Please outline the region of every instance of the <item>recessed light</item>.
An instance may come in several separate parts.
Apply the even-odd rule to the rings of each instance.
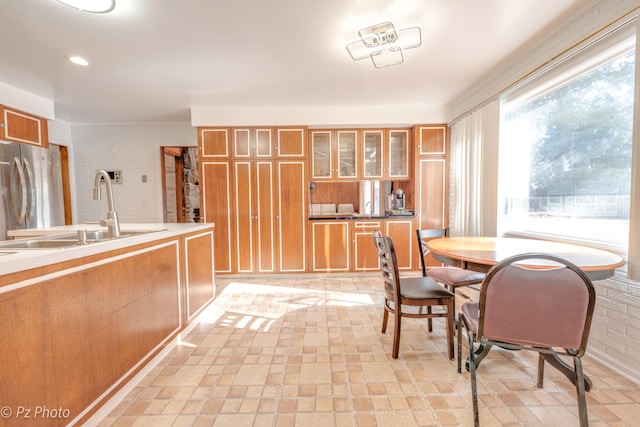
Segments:
[[[64,4],[79,10],[84,11],[96,13],[107,13],[111,11],[115,8],[115,0],[56,0]]]
[[[71,62],[77,65],[84,66],[88,66],[89,64],[89,62],[85,59],[79,56],[69,56],[68,59]]]

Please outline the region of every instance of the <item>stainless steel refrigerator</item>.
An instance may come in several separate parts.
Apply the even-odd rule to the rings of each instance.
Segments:
[[[0,196],[2,212],[0,214],[0,240],[7,240],[7,231],[17,229],[49,227],[59,225],[64,225],[64,209],[60,150],[58,146],[52,145],[48,148],[44,148],[23,144],[0,141]]]

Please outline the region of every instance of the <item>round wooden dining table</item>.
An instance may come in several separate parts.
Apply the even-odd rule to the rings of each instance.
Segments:
[[[427,242],[427,246],[434,258],[448,265],[453,265],[472,270],[486,272],[489,268],[507,257],[523,253],[538,252],[553,254],[568,260],[582,269],[593,280],[601,280],[613,276],[616,268],[623,266],[625,262],[619,255],[603,250],[577,245],[541,240],[505,237],[486,237],[474,236],[472,237],[450,237],[434,239]],[[542,261],[535,266],[543,267],[549,265]]]

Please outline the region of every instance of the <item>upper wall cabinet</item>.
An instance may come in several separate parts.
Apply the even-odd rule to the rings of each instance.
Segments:
[[[314,130],[310,131],[312,164],[311,175],[311,180],[354,180],[358,178],[358,130]]]
[[[416,130],[417,132],[419,156],[426,155],[445,155],[445,143],[447,140],[447,125],[427,125],[423,126],[416,126]]]
[[[203,159],[244,159],[273,158],[277,159],[300,158],[305,159],[305,136],[307,132],[307,127],[268,128],[254,127],[240,128],[204,127],[198,129],[198,141]]]
[[[407,129],[380,129],[376,130],[363,130],[362,170],[361,177],[364,179],[378,179],[401,180],[410,179],[410,158],[411,158],[409,137],[411,132]]]
[[[275,145],[272,139],[273,131],[269,128],[233,128],[233,158],[239,159],[273,158],[275,150]]]
[[[202,159],[228,159],[231,155],[231,150],[230,137],[231,129],[227,128],[198,128],[198,145],[200,149],[200,155]]]
[[[294,127],[290,128],[277,128],[277,135],[276,156],[280,158],[304,158],[306,154],[305,151],[305,135],[307,132],[307,127]]]
[[[0,135],[0,139],[35,145],[45,148],[49,146],[47,120],[24,112],[0,105]]]

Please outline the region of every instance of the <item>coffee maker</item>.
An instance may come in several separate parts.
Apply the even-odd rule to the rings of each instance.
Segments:
[[[405,210],[405,195],[403,190],[399,188],[395,191],[394,209],[397,210],[401,211]]]

